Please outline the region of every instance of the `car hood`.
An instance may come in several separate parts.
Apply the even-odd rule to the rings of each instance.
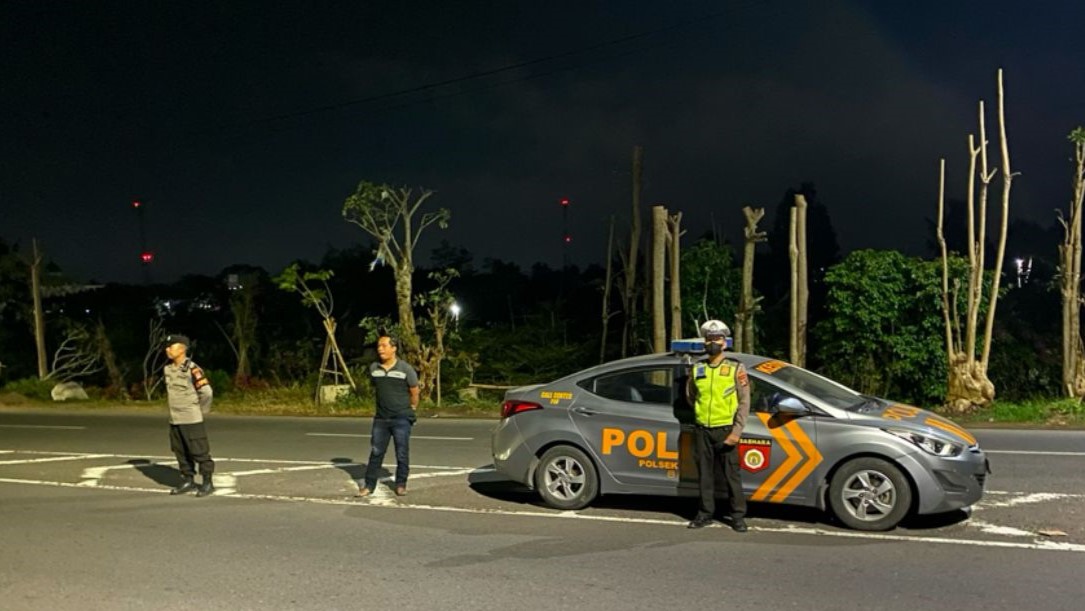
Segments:
[[[971,447],[976,444],[976,438],[964,428],[951,420],[924,409],[904,404],[881,401],[876,404],[872,402],[854,413],[880,421],[881,425],[913,429],[919,432],[936,435]]]

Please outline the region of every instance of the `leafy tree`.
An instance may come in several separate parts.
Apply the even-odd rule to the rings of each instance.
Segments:
[[[830,268],[824,277],[827,288],[826,317],[815,326],[814,333],[825,374],[865,393],[926,404],[937,402],[944,394],[946,387],[946,365],[941,302],[941,264],[908,257],[896,251],[859,250],[851,253],[840,263]],[[954,258],[951,262],[952,277],[959,280],[967,279],[966,262]]]
[[[721,245],[710,239],[702,239],[683,250],[681,257],[682,299],[684,312],[695,330],[707,319],[720,319],[733,327],[741,291],[741,271],[734,263],[732,251],[728,245]]]
[[[424,230],[435,223],[441,228],[446,228],[451,214],[449,210],[444,208],[433,211],[422,211],[423,204],[433,195],[433,191],[421,189],[416,196],[411,188],[395,187],[363,181],[358,186],[354,194],[347,198],[342,209],[344,219],[359,226],[376,241],[375,265],[380,262],[390,264],[395,273],[395,291],[402,337],[406,346],[408,360],[420,349],[413,310],[413,293],[414,251]]]

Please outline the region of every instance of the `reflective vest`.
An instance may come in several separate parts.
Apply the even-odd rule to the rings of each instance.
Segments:
[[[737,377],[738,363],[725,359],[717,367],[710,366],[706,363],[695,363],[691,373],[697,392],[695,411],[696,422],[702,426],[713,427],[732,425],[738,408],[738,388]]]

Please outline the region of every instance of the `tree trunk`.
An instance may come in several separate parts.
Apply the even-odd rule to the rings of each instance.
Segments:
[[[35,342],[37,353],[37,364],[39,379],[45,380],[49,374],[45,343],[44,317],[41,296],[40,272],[42,257],[39,252],[36,239],[32,243],[32,262],[30,266]]]
[[[671,315],[671,340],[682,339],[682,306],[680,288],[680,265],[681,261],[680,240],[681,231],[680,227],[682,212],[669,216],[668,222],[670,241],[670,280],[669,288]]]
[[[796,240],[798,248],[798,318],[797,322],[798,350],[798,361],[794,363],[801,367],[805,366],[807,350],[808,314],[808,299],[809,291],[806,220],[808,207],[804,196],[800,193],[795,195],[796,217]]]
[[[1085,200],[1085,132],[1079,128],[1070,135],[1074,145],[1074,160],[1073,191],[1069,209],[1069,220],[1060,218],[1064,228],[1064,243],[1060,247],[1060,266],[1063,271],[1060,279],[1062,302],[1062,333],[1063,361],[1062,374],[1063,388],[1069,398],[1085,398],[1085,357],[1080,330],[1082,237],[1082,207]]]
[[[632,171],[632,206],[631,229],[628,256],[625,261],[625,282],[623,299],[624,317],[623,331],[621,343],[621,358],[628,356],[631,350],[635,351],[636,337],[637,308],[636,297],[638,253],[641,236],[640,209],[643,150],[641,146],[635,146],[633,150]]]
[[[116,356],[109,339],[103,322],[99,319],[95,331],[97,348],[102,357],[110,382],[111,386],[120,398],[127,400],[130,398],[123,375],[117,363]]]
[[[414,314],[411,303],[412,297],[412,278],[414,269],[410,259],[405,258],[394,268],[396,297],[398,312],[398,318],[405,350],[405,357],[412,357],[417,355],[420,347],[420,342],[417,334]]]
[[[799,307],[798,292],[799,288],[797,229],[797,209],[793,206],[790,210],[789,241],[790,278],[790,293],[789,358],[791,362],[797,365],[800,357],[799,350]]]
[[[664,275],[667,232],[667,211],[665,207],[658,205],[652,208],[653,229],[652,234],[652,310],[653,352],[661,353],[666,351],[666,340]]]
[[[606,270],[601,315],[602,329],[600,345],[600,355],[599,360],[601,364],[606,361],[606,348],[608,336],[609,319],[610,319],[609,305],[611,292],[612,282],[614,223],[614,217],[611,215],[610,222],[606,254]]]
[[[742,209],[746,220],[744,232],[745,240],[743,264],[742,287],[739,310],[736,316],[736,335],[735,350],[739,352],[753,353],[755,349],[754,332],[754,313],[757,308],[753,294],[753,281],[754,263],[757,243],[765,241],[767,233],[757,231],[757,225],[764,215],[764,208],[754,209],[747,206]]]

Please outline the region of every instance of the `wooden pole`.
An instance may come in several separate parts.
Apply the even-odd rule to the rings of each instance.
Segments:
[[[680,276],[680,266],[681,260],[680,241],[681,231],[680,227],[682,212],[669,216],[668,220],[670,243],[670,283],[671,339],[680,339],[682,335],[682,310]]]
[[[798,267],[797,222],[797,211],[796,207],[790,207],[789,241],[790,277],[790,296],[789,357],[791,362],[797,364],[799,359],[798,332],[799,306],[798,293],[798,286],[799,282]]]
[[[665,304],[664,297],[664,273],[667,233],[667,209],[660,204],[652,208],[653,231],[652,236],[652,302],[653,352],[661,353],[666,351]]]

